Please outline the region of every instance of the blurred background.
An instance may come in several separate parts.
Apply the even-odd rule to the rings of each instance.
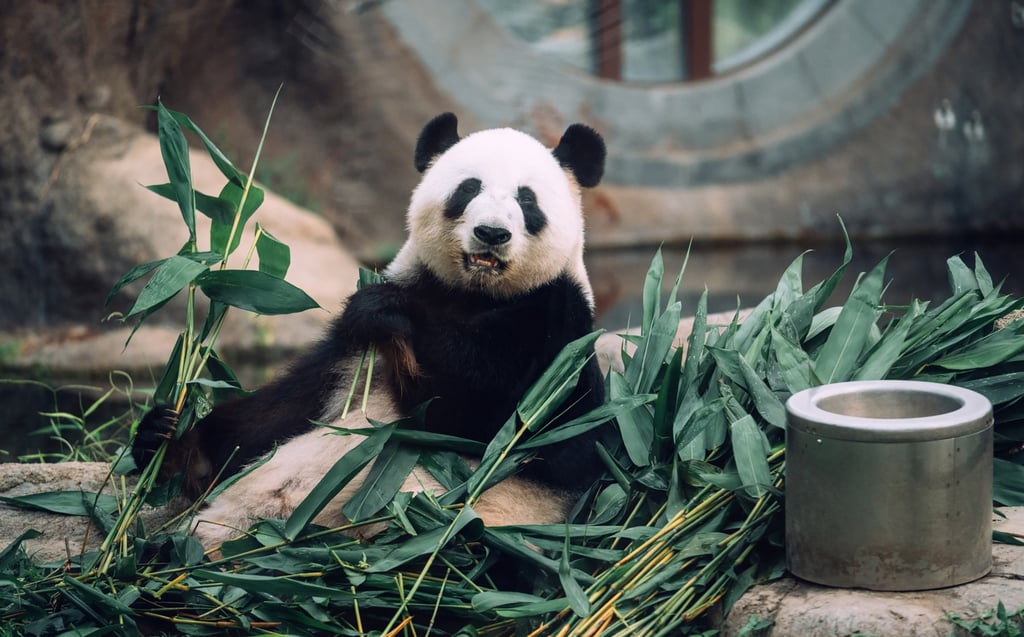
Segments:
[[[971,265],[976,252],[1009,293],[1024,291],[1024,125],[1024,2],[1017,0],[286,0],[42,0],[0,3],[0,373],[16,394],[29,393],[23,379],[42,379],[50,384],[107,377],[111,369],[126,369],[142,385],[163,365],[183,318],[181,299],[151,319],[126,349],[127,327],[109,316],[128,307],[138,285],[105,307],[108,289],[128,268],[176,253],[186,237],[177,210],[140,186],[165,182],[150,105],[159,97],[169,108],[187,113],[243,170],[248,170],[275,91],[283,85],[256,178],[272,193],[257,218],[293,247],[292,279],[327,309],[285,319],[239,318],[221,341],[225,355],[258,362],[252,383],[314,338],[355,284],[355,266],[385,264],[403,242],[405,205],[418,177],[411,158],[416,136],[427,119],[447,109],[458,114],[461,132],[510,124],[553,145],[568,124],[583,121],[605,135],[610,154],[605,181],[586,195],[588,258],[600,325],[613,330],[635,324],[644,274],[657,246],[663,246],[671,281],[692,244],[681,297],[688,315],[706,287],[712,312],[754,305],[772,290],[786,266],[806,250],[804,281],[809,288],[841,263],[843,222],[853,242],[854,264],[839,295],[846,295],[856,276],[890,253],[888,303],[945,298],[947,258],[958,253]],[[216,194],[216,175],[200,152],[192,157],[198,185]],[[0,427],[39,409],[0,407]]]

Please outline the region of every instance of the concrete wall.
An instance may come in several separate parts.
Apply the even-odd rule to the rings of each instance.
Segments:
[[[441,87],[474,119],[486,126],[510,124],[527,129],[553,144],[566,124],[584,120],[606,135],[610,151],[606,184],[590,197],[590,245],[622,245],[679,240],[834,237],[841,232],[834,215],[840,212],[852,233],[863,236],[918,236],[938,233],[1022,231],[1024,222],[1019,203],[1022,190],[1024,135],[1017,121],[1024,98],[1020,69],[1024,56],[1024,36],[1004,3],[951,0],[837,0],[787,46],[741,70],[703,82],[641,85],[604,81],[545,56],[500,27],[472,0],[391,0],[381,9]],[[935,112],[956,118],[948,130],[938,127]]]

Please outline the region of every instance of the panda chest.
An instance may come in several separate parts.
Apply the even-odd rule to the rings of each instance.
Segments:
[[[526,308],[508,308],[474,311],[458,308],[454,310],[430,312],[413,330],[413,350],[420,372],[406,390],[402,407],[408,410],[430,400],[426,422],[429,429],[475,438],[488,438],[512,413],[520,397],[550,362],[546,324],[541,315]]]

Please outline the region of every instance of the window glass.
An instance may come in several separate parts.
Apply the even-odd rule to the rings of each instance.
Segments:
[[[535,50],[586,72],[627,82],[676,82],[687,80],[687,55],[693,56],[693,60],[704,60],[704,71],[690,71],[705,74],[709,60],[712,74],[724,73],[756,60],[782,45],[816,16],[830,0],[711,0],[700,12],[687,0],[533,0],[518,2],[503,0],[476,0],[500,26],[531,45]],[[704,43],[686,42],[687,20],[695,22],[690,27],[700,33],[710,33],[711,38],[700,38]]]

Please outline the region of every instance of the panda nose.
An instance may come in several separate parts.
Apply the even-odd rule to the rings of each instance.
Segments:
[[[493,246],[503,244],[509,241],[511,237],[511,233],[507,229],[503,228],[484,225],[479,225],[474,228],[473,233],[479,240],[488,245]]]

